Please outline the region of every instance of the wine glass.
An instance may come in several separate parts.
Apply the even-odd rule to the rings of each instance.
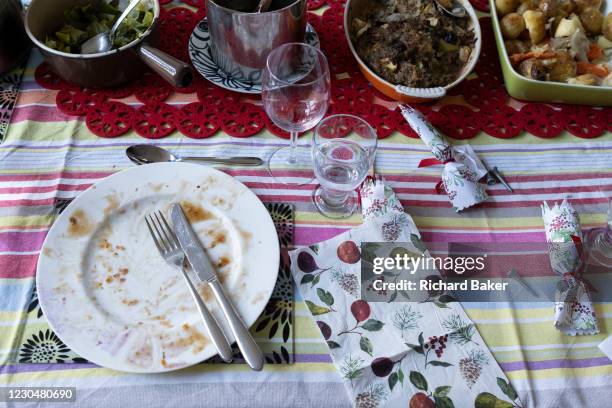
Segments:
[[[598,267],[604,267],[608,269],[612,268],[612,198],[610,198],[608,203],[607,220],[607,225],[603,228],[598,228],[591,231],[586,235],[586,245],[588,252],[588,265]]]
[[[302,185],[312,181],[312,159],[310,146],[298,146],[298,133],[311,129],[323,118],[329,105],[330,93],[330,74],[326,58],[322,52],[316,48],[302,43],[288,43],[276,48],[268,55],[262,81],[262,99],[264,108],[268,116],[278,127],[290,133],[290,146],[280,148],[273,152],[268,163],[270,173],[278,183],[293,185]],[[307,176],[299,179],[290,176],[288,170],[296,167],[306,171]]]
[[[364,120],[354,115],[331,115],[321,121],[315,130],[313,138],[313,153],[315,175],[320,185],[313,193],[312,198],[317,209],[321,214],[330,218],[346,218],[353,214],[358,206],[358,197],[355,189],[362,183],[374,161],[377,144],[377,136],[375,130]]]

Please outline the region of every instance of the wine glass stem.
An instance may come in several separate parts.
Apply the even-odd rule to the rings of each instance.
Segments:
[[[322,187],[321,192],[321,199],[330,207],[341,207],[345,205],[350,195],[349,193],[331,190],[326,188]]]
[[[296,154],[298,142],[298,132],[296,132],[292,131],[291,133],[290,131],[290,153],[289,158],[288,160],[290,164],[296,164],[297,162]]]

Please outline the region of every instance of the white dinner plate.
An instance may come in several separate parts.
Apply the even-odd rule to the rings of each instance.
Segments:
[[[193,365],[217,354],[207,334],[180,272],[167,265],[155,247],[144,221],[145,215],[161,209],[169,220],[169,207],[176,202],[181,203],[202,243],[218,268],[219,277],[246,324],[251,326],[263,310],[273,290],[277,278],[279,259],[278,239],[271,217],[262,203],[248,188],[230,176],[209,167],[184,163],[159,163],[136,167],[115,174],[97,183],[78,196],[55,221],[44,242],[38,262],[36,282],[41,307],[51,327],[64,343],[82,357],[101,366],[128,372],[165,372]],[[230,331],[209,289],[201,284],[199,291],[228,336],[233,341]]]

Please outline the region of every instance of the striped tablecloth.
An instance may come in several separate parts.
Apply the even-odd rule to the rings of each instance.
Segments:
[[[57,198],[72,198],[101,178],[132,165],[123,152],[129,144],[151,142],[131,134],[113,140],[94,137],[81,120],[62,115],[54,106],[55,92],[43,90],[33,81],[33,70],[40,58],[35,52],[28,65],[8,134],[0,147],[0,384],[39,386],[76,386],[80,406],[207,406],[284,407],[291,406],[330,407],[351,405],[339,376],[331,362],[325,344],[298,294],[296,308],[295,335],[296,364],[267,366],[262,373],[253,373],[244,365],[201,365],[165,375],[129,375],[86,364],[10,364],[33,284],[38,253],[51,222],[53,204]],[[456,214],[445,197],[434,192],[439,168],[417,169],[418,162],[431,154],[420,141],[397,134],[380,142],[375,171],[385,176],[417,224],[425,240],[439,242],[540,242],[544,240],[539,203],[569,197],[579,212],[585,229],[604,225],[607,199],[612,195],[612,134],[588,141],[565,134],[549,141],[526,134],[511,140],[499,140],[483,134],[469,142],[489,166],[498,166],[516,190],[512,195],[499,186],[490,187],[490,198],[483,207]],[[596,308],[603,334],[597,336],[567,337],[552,328],[552,303],[514,305],[472,303],[464,305],[527,407],[608,407],[612,378],[612,363],[596,348],[612,328],[612,304],[599,304]],[[326,239],[362,222],[359,215],[343,221],[331,221],[318,215],[309,201],[313,185],[290,189],[274,183],[263,169],[232,169],[227,171],[242,181],[264,201],[293,202],[296,206],[296,245],[305,245]],[[155,142],[183,155],[191,154],[264,156],[287,142],[269,134],[239,140],[221,134],[205,140],[193,140],[177,135]],[[179,105],[196,100],[194,95],[177,95],[170,102]]]

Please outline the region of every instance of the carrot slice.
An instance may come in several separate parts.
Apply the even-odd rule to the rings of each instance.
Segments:
[[[528,51],[530,52],[514,54],[510,57],[512,65],[515,65],[527,59],[533,58],[540,59],[545,59],[554,58],[558,55],[556,53],[551,51],[546,51],[540,52]]]
[[[597,76],[601,78],[605,78],[610,74],[610,70],[606,67],[602,65],[589,63],[585,62],[579,61],[576,66],[577,70],[577,74],[581,75],[584,74],[592,74]]]
[[[591,43],[588,51],[587,54],[589,61],[593,61],[603,56],[603,50],[597,44],[593,43]]]

